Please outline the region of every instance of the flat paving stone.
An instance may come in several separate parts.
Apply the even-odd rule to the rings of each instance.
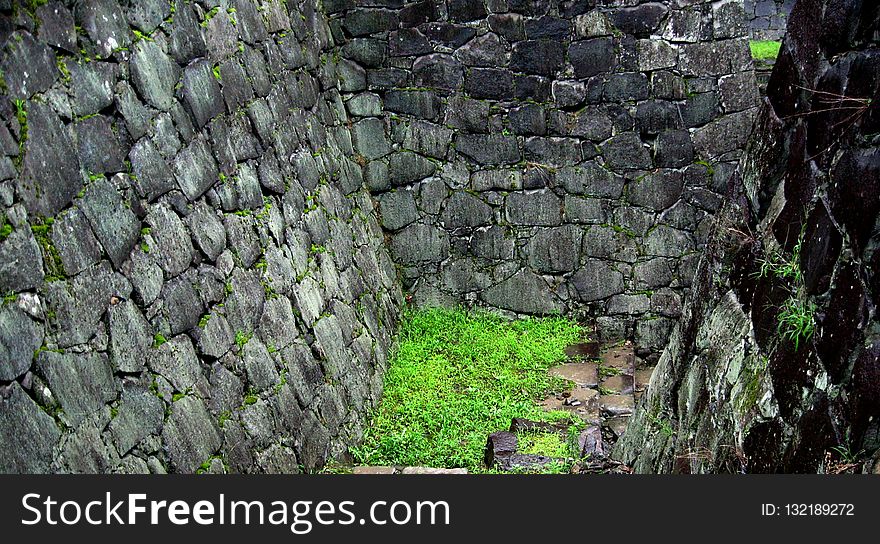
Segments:
[[[353,468],[352,474],[371,474],[388,475],[397,473],[395,467],[391,466],[359,466]]]
[[[634,393],[634,381],[633,376],[623,374],[612,376],[605,378],[602,382],[602,387],[620,394],[626,395]]]
[[[557,366],[550,369],[548,374],[574,382],[577,386],[589,388],[597,386],[599,382],[598,371],[598,363],[587,361],[588,362],[571,363]]]
[[[418,467],[407,467],[402,470],[401,474],[417,474],[415,475],[426,474],[452,475],[461,474],[468,474],[467,469],[461,468],[454,468],[450,469],[444,468]]]
[[[571,358],[598,358],[600,351],[600,346],[598,342],[582,342],[584,343],[579,343],[568,346],[565,350],[566,355]]]
[[[611,348],[601,355],[601,366],[608,368],[613,368],[619,370],[621,374],[633,376],[635,371],[635,354],[632,346],[627,344],[622,346]]]
[[[611,417],[623,415],[628,415],[632,414],[634,403],[632,395],[601,395],[599,399],[599,403],[602,414]]]

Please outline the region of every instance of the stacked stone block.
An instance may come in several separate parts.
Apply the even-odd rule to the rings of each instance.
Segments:
[[[785,33],[789,17],[796,0],[744,0],[743,3],[750,26],[750,33],[753,39],[760,40],[773,40],[778,41],[782,39]]]
[[[310,0],[94,1],[0,2],[0,95],[0,293],[0,472],[294,472],[320,467],[328,458],[341,456],[361,437],[367,411],[377,402],[402,296],[353,147],[361,127],[351,128],[342,94],[352,90],[353,64],[340,59],[326,18]]]
[[[855,0],[798,0],[753,134],[740,164],[730,179],[730,188],[679,322],[615,455],[640,472],[801,472],[880,471],[880,330],[876,307],[880,299],[878,214],[880,210],[880,70],[878,5]]]
[[[633,337],[642,348],[661,349],[680,310],[680,300],[690,284],[711,217],[721,204],[726,179],[751,128],[757,93],[748,44],[748,26],[742,2],[678,2],[519,0],[326,0],[323,7],[334,16],[330,27],[343,55],[341,97],[353,121],[353,144],[367,184],[380,204],[381,220],[405,288],[419,304],[482,305],[518,314],[577,313],[597,320],[605,338]]]

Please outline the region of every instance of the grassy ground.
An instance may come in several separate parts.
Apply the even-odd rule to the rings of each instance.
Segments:
[[[768,40],[752,40],[750,43],[752,57],[759,60],[772,59],[776,59],[779,53],[781,46],[781,42]]]
[[[575,322],[562,318],[551,318],[510,321],[485,313],[431,309],[408,313],[401,324],[398,345],[387,370],[383,399],[366,434],[363,446],[351,450],[359,464],[448,467],[464,467],[473,472],[485,472],[482,461],[488,433],[508,428],[513,417],[550,421],[572,420],[565,412],[545,412],[536,404],[550,392],[561,390],[565,385],[562,380],[548,376],[547,369],[565,359],[564,347],[582,339],[583,331]],[[559,445],[550,443],[553,438],[543,438],[538,448],[559,452]]]

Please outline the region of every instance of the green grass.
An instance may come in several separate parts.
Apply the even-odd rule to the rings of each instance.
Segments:
[[[546,412],[536,404],[549,393],[564,389],[565,381],[547,375],[548,368],[565,360],[564,347],[582,339],[584,331],[572,320],[556,317],[510,321],[488,313],[473,313],[457,310],[430,309],[406,313],[402,321],[396,350],[392,357],[386,374],[384,395],[361,446],[351,450],[359,464],[446,467],[464,467],[473,472],[485,472],[482,461],[488,433],[507,429],[515,416],[548,421],[573,420],[566,412]]]
[[[769,40],[751,40],[750,43],[751,54],[754,59],[764,60],[769,59],[776,59],[779,53],[781,46],[781,42]]]

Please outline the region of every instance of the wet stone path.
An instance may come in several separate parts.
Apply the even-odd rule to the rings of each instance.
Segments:
[[[558,394],[545,399],[539,404],[548,411],[567,411],[576,415],[587,424],[578,437],[578,447],[581,457],[574,470],[578,472],[629,472],[628,468],[610,459],[608,455],[612,446],[624,433],[636,402],[648,386],[654,367],[639,362],[631,342],[612,345],[603,350],[598,342],[586,342],[573,345],[566,349],[568,361],[550,369],[549,373],[570,382],[570,387]],[[567,425],[533,421],[515,417],[509,429],[492,433],[488,437],[484,462],[488,467],[504,471],[534,471],[562,460],[540,455],[519,453],[517,433],[525,431],[536,432],[559,432],[564,438],[569,430]],[[448,469],[421,467],[388,467],[360,466],[353,469],[353,474],[467,474],[467,469]]]

